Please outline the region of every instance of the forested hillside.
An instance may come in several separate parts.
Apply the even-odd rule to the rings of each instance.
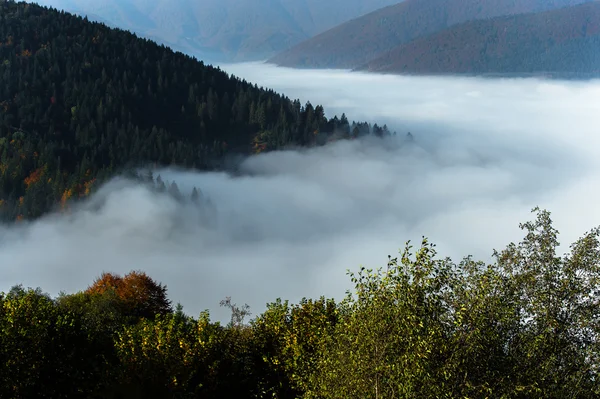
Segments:
[[[432,74],[468,73],[472,74],[491,73],[513,73],[600,74],[600,1],[536,14],[525,14],[470,22],[458,25],[433,35],[427,36],[398,47],[360,68],[371,72]]]
[[[458,264],[437,255],[434,246],[425,240],[414,252],[408,245],[398,258],[390,258],[386,268],[361,271],[350,276],[354,287],[345,300],[305,299],[296,304],[276,299],[263,313],[250,320],[250,309],[227,298],[220,303],[232,311],[229,325],[215,323],[206,312],[192,318],[168,301],[167,288],[140,271],[122,276],[106,273],[81,292],[52,298],[40,291],[17,287],[0,296],[0,398],[192,398],[365,399],[392,398],[589,399],[600,397],[600,305],[597,298],[600,287],[600,229],[593,229],[572,245],[569,255],[557,255],[558,236],[547,211],[539,211],[534,221],[523,224],[525,239],[496,254],[494,263],[488,265],[467,258]]]
[[[8,1],[0,3],[0,220],[11,220],[38,217],[59,202],[64,205],[69,199],[87,195],[100,182],[125,168],[149,164],[202,168],[218,168],[220,157],[233,152],[251,153],[280,148],[286,145],[315,145],[337,137],[353,137],[373,131],[384,135],[387,131],[364,124],[350,124],[345,117],[326,119],[323,107],[300,103],[231,76],[220,70],[125,31],[113,29],[69,14],[29,4]]]
[[[433,34],[457,24],[475,20],[480,20],[502,16],[546,11],[588,2],[593,0],[407,0],[402,3],[383,8],[335,27],[301,43],[271,58],[270,62],[281,66],[307,68],[357,68],[401,45],[421,37]]]

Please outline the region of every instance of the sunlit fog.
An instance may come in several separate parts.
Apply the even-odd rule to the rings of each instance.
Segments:
[[[199,212],[123,179],[113,180],[70,214],[52,214],[31,223],[0,229],[0,292],[15,284],[39,287],[52,294],[82,290],[104,271],[123,273],[139,269],[168,286],[170,298],[194,316],[206,308],[217,318],[226,319],[227,312],[219,307],[219,301],[229,295],[237,303],[249,303],[253,314],[261,313],[267,303],[279,297],[296,302],[303,297],[342,297],[351,284],[345,273],[363,266],[375,268],[385,266],[388,255],[396,255],[408,239],[418,246],[423,235],[438,245],[439,255],[457,260],[468,254],[490,262],[492,251],[522,237],[518,225],[534,216],[529,213],[535,205],[552,211],[563,249],[586,231],[600,223],[600,208],[596,206],[600,175],[599,151],[600,103],[600,81],[576,82],[530,79],[498,79],[423,77],[360,74],[337,70],[292,70],[259,63],[222,65],[229,73],[301,100],[324,105],[328,117],[345,112],[349,119],[388,125],[398,135],[384,139],[370,138],[338,142],[323,147],[267,153],[245,159],[236,174],[167,170],[154,171],[166,182],[175,181],[184,195],[196,187],[214,204],[211,223],[200,223]],[[409,131],[415,140],[406,139]]]

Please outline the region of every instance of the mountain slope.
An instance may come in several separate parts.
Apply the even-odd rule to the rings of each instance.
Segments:
[[[307,68],[356,68],[384,54],[399,45],[407,43],[419,37],[429,35],[457,24],[472,20],[490,18],[499,16],[544,11],[587,2],[592,0],[407,0],[402,3],[380,9],[371,13],[338,26],[299,44],[271,58],[269,62],[282,66]]]
[[[174,165],[207,169],[218,167],[222,155],[234,152],[250,153],[279,148],[286,145],[315,145],[332,138],[330,133],[350,133],[355,126],[360,132],[371,132],[367,124],[353,126],[344,118],[327,119],[321,106],[305,105],[238,79],[189,57],[129,33],[86,21],[82,18],[33,5],[10,2],[0,2],[0,219],[9,220],[38,217],[60,202],[88,194],[95,184],[126,168],[150,163],[156,165]]]
[[[378,72],[413,73],[531,73],[537,72],[587,74],[600,72],[600,1],[541,13],[519,15],[465,23],[398,47],[383,56],[368,63],[363,69]]]
[[[54,7],[107,22],[112,26],[130,30],[140,35],[171,46],[175,49],[194,54],[210,61],[251,60],[264,59],[291,46],[343,22],[387,5],[395,3],[399,0],[206,0],[200,1],[184,0],[34,0],[40,4]]]

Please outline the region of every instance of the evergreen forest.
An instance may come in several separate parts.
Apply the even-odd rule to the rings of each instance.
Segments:
[[[142,166],[176,166],[203,170],[224,168],[224,160],[230,154],[250,154],[293,146],[314,146],[338,139],[349,139],[368,134],[389,135],[388,128],[366,123],[350,123],[345,115],[328,119],[322,106],[291,100],[273,91],[258,87],[190,57],[125,31],[90,22],[83,18],[32,4],[3,1],[0,5],[0,221],[9,221],[33,219],[59,207],[65,208],[70,201],[89,195],[97,185],[126,170]]]

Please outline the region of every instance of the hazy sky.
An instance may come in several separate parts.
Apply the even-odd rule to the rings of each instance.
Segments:
[[[309,151],[271,153],[247,159],[243,165],[244,177],[234,178],[225,174],[161,171],[163,179],[176,181],[183,192],[197,185],[216,204],[216,221],[214,227],[199,227],[196,212],[123,181],[114,181],[91,200],[101,206],[96,212],[89,202],[71,216],[54,215],[30,225],[0,230],[0,291],[15,285],[38,286],[53,294],[84,289],[103,271],[123,273],[139,268],[167,285],[173,302],[181,301],[187,312],[194,315],[209,307],[218,318],[225,318],[217,303],[226,296],[232,296],[234,302],[250,304],[254,314],[263,310],[265,303],[280,297],[296,301],[304,297],[341,296],[350,285],[345,269],[385,266],[388,254],[395,255],[409,238],[418,242],[423,234],[436,243],[442,256],[489,258],[493,250],[522,238],[517,224],[530,219],[530,209],[537,205],[552,211],[564,248],[590,228],[600,224],[600,208],[596,205],[600,182],[600,137],[600,82],[583,83],[534,80],[489,80],[465,78],[406,77],[357,74],[340,71],[297,71],[259,64],[224,65],[226,71],[285,93],[291,97],[323,104],[329,116],[344,110],[350,118],[384,122],[399,133],[398,139],[342,142]],[[403,144],[404,134],[410,130],[415,138],[414,146]]]

